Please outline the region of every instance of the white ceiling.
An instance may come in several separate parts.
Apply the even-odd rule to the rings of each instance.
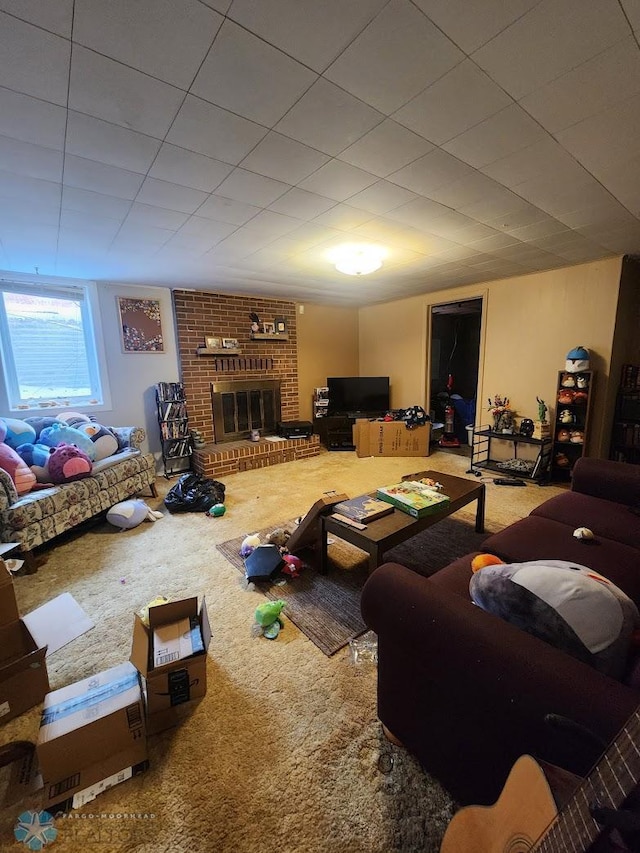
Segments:
[[[0,268],[42,274],[276,296],[304,301],[359,305],[638,251],[640,239],[640,0],[231,0],[0,0]],[[382,270],[360,279],[339,274],[324,257],[329,248],[345,241],[383,244],[389,252]]]

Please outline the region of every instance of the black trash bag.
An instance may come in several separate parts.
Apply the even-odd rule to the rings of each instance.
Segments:
[[[198,512],[207,512],[213,505],[224,502],[225,496],[225,485],[218,481],[206,478],[196,473],[189,472],[182,475],[177,482],[168,492],[164,500],[164,504],[171,513],[191,511]]]

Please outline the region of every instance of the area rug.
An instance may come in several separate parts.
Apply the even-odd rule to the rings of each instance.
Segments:
[[[256,584],[257,588],[271,600],[281,599],[287,602],[282,614],[289,619],[328,657],[368,629],[360,614],[360,593],[368,575],[367,554],[339,538],[330,538],[328,547],[329,569],[325,575],[317,571],[318,556],[309,549],[297,553],[306,564],[299,578],[279,578],[276,582]],[[467,513],[459,513],[457,517],[449,517],[386,553],[385,561],[397,562],[423,575],[429,575],[442,568],[457,557],[478,549],[490,532],[497,532],[498,526],[487,523],[487,532],[479,534],[474,531],[475,516]],[[244,574],[244,563],[239,551],[244,537],[238,537],[216,545],[218,549],[235,568]],[[263,542],[271,531],[279,527],[292,530],[296,522],[290,521],[273,525],[257,533]]]

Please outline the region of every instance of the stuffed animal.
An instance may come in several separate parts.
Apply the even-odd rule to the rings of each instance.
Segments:
[[[110,428],[92,421],[81,422],[75,420],[72,425],[93,442],[95,457],[94,461],[99,461],[112,455],[118,451],[118,440],[115,434]]]
[[[88,455],[78,447],[74,445],[62,444],[51,449],[49,461],[49,472],[51,483],[60,484],[85,478],[90,476],[92,472],[92,462]]]
[[[50,484],[49,469],[50,448],[45,445],[28,443],[19,446],[17,452],[24,462],[34,473],[38,482]]]
[[[132,499],[117,503],[108,510],[106,517],[108,522],[121,530],[128,530],[137,526],[146,520],[154,522],[164,516],[161,512],[152,510],[142,499]]]
[[[566,428],[561,428],[557,434],[557,442],[568,442],[570,439],[571,432]]]
[[[570,409],[563,409],[559,415],[559,419],[561,423],[566,424],[572,424],[574,421],[574,416]]]
[[[266,536],[266,542],[269,544],[273,544],[281,548],[285,547],[287,542],[291,535],[291,533],[283,528],[277,528]]]
[[[589,352],[584,346],[578,346],[569,351],[566,357],[565,368],[567,372],[575,373],[587,370],[589,370],[589,361],[590,359]]]
[[[253,534],[245,537],[245,538],[241,544],[240,551],[240,555],[244,558],[250,555],[256,547],[258,547],[261,543],[260,538],[258,534]]]
[[[283,554],[283,559],[285,563],[284,567],[281,570],[282,574],[287,575],[290,577],[295,578],[299,577],[302,569],[302,562],[300,558],[291,554]]]
[[[269,639],[275,639],[284,625],[280,615],[286,604],[285,601],[279,599],[274,601],[267,601],[257,606],[255,613],[255,621],[261,627],[263,636]]]
[[[62,422],[57,422],[42,430],[39,437],[39,443],[54,448],[62,444],[69,445],[75,445],[85,453],[92,462],[96,457],[96,450],[91,439],[81,431]]]
[[[58,419],[67,423],[70,425],[77,425],[77,423],[90,422],[91,418],[87,415],[79,412],[71,411],[66,412],[62,412],[58,415]]]
[[[9,446],[15,450],[22,444],[35,442],[36,437],[35,430],[30,424],[23,420],[12,418],[2,418],[6,432],[3,440]]]
[[[35,442],[37,443],[42,430],[53,425],[54,424],[60,422],[58,418],[50,416],[34,416],[23,419],[34,428],[36,435]]]
[[[10,476],[15,486],[18,495],[23,495],[31,491],[36,484],[36,476],[15,450],[7,444],[0,442],[0,468],[3,468]]]

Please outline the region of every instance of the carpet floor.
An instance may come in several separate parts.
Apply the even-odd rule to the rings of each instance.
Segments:
[[[407,752],[386,742],[376,718],[376,667],[355,664],[346,646],[328,658],[289,620],[277,640],[269,641],[252,633],[254,609],[265,597],[247,587],[241,574],[215,546],[296,516],[330,488],[355,497],[424,467],[463,476],[469,460],[439,451],[426,460],[381,458],[357,459],[354,453],[324,453],[315,458],[237,474],[225,479],[227,514],[216,520],[201,514],[169,515],[161,502],[172,482],[159,479],[160,498],[146,501],[164,517],[122,533],[103,521],[44,550],[47,560],[37,574],[14,580],[20,611],[25,614],[62,592],[70,592],[97,626],[47,658],[52,690],[129,659],[134,612],[157,595],[206,598],[213,635],[207,661],[208,694],[177,727],[149,738],[150,770],[107,791],[68,818],[57,819],[56,853],[136,851],[143,853],[255,853],[266,849],[287,853],[435,853],[456,804]],[[489,525],[504,526],[556,492],[555,488],[501,489],[488,483],[487,518]],[[37,739],[41,707],[36,707],[0,728],[0,743]],[[0,850],[24,849],[13,837],[13,826],[22,808],[38,808],[37,796],[0,811]]]

